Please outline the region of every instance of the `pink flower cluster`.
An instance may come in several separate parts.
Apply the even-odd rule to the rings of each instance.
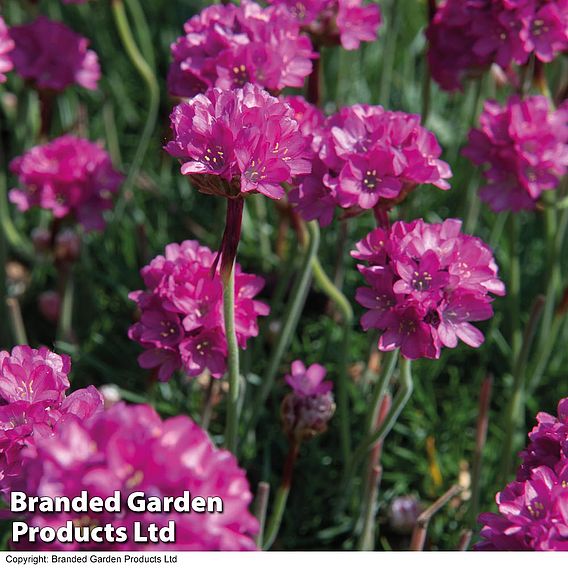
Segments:
[[[139,363],[144,368],[158,368],[158,379],[168,380],[174,372],[182,367],[189,376],[196,376],[207,370],[216,378],[222,377],[226,369],[227,348],[222,311],[222,285],[218,270],[212,278],[211,270],[216,254],[196,241],[185,241],[180,244],[171,244],[166,247],[165,255],[156,257],[149,265],[142,269],[142,274],[147,290],[130,293],[130,298],[137,303],[141,313],[140,321],[130,328],[129,337],[142,345],[146,351],[139,356]],[[257,317],[269,314],[268,306],[254,298],[263,287],[264,281],[260,277],[242,272],[240,266],[235,264],[235,322],[237,339],[241,348],[246,349],[247,339],[258,334]]]
[[[479,522],[484,525],[481,531],[482,541],[475,547],[479,550],[568,550],[568,398],[559,401],[557,418],[546,413],[539,413],[537,417],[538,424],[529,435],[530,441],[528,446],[521,454],[523,462],[518,472],[517,480],[511,483],[496,497],[499,513],[485,513],[479,516]]]
[[[271,0],[271,4],[285,6],[311,36],[317,45],[326,45],[340,43],[346,50],[355,50],[359,48],[361,42],[371,42],[376,40],[378,28],[381,22],[381,14],[379,6],[374,4],[363,5],[362,0]]]
[[[211,87],[226,89],[241,87],[250,82],[277,92],[285,87],[302,87],[305,79],[312,71],[312,60],[315,56],[309,38],[301,33],[298,22],[284,9],[276,7],[263,8],[251,1],[245,0],[238,6],[230,4],[209,6],[188,21],[184,26],[185,34],[172,45],[173,62],[168,75],[168,89],[173,96],[191,97]]]
[[[485,175],[489,183],[480,189],[480,197],[495,211],[533,209],[544,190],[556,189],[561,177],[566,174],[568,163],[568,105],[553,111],[547,98],[543,96],[533,96],[522,100],[513,95],[503,107],[494,101],[486,101],[480,120],[480,128],[472,130],[469,135],[469,143],[463,153],[476,164],[488,166]]]
[[[68,357],[55,354],[46,348],[34,349],[27,346],[14,347],[12,352],[0,351],[0,490],[7,491],[16,484],[22,483],[22,464],[33,456],[35,447],[42,440],[52,436],[54,427],[59,423],[66,420],[72,415],[84,419],[102,410],[102,398],[94,386],[79,390],[66,397],[65,392],[69,387],[68,374],[70,370],[70,361]]]
[[[98,144],[70,135],[65,135],[46,144],[34,147],[23,155],[13,160],[10,165],[11,171],[19,177],[21,187],[10,191],[10,200],[23,212],[35,206],[50,210],[57,219],[72,216],[87,230],[99,230],[104,228],[103,212],[112,207],[112,194],[117,192],[123,179],[122,175],[113,168],[109,155]]]
[[[533,55],[540,61],[549,62],[559,53],[568,50],[568,2],[564,0],[444,0],[438,7],[435,15],[426,32],[429,43],[428,60],[433,78],[446,90],[460,89],[465,77],[482,72],[494,63],[506,70],[514,63],[522,65]]]
[[[95,90],[101,74],[97,56],[95,52],[88,49],[89,41],[76,33],[62,23],[40,16],[33,22],[10,28],[10,34],[16,45],[12,54],[12,59],[17,73],[25,79],[33,81],[37,88],[60,91],[73,84],[77,84],[87,89]]]
[[[281,407],[281,414],[284,431],[292,441],[299,443],[326,431],[327,426],[335,411],[335,404],[332,392],[333,382],[324,380],[327,373],[326,369],[318,364],[313,364],[307,369],[302,361],[296,359],[291,366],[291,374],[286,375],[285,379],[287,383],[293,390],[283,400]]]
[[[420,125],[420,117],[402,112],[387,111],[380,106],[357,105],[346,107],[326,119],[318,110],[299,98],[289,100],[295,111],[302,132],[310,144],[315,155],[311,175],[296,178],[296,186],[290,194],[290,199],[302,216],[308,220],[318,219],[323,226],[332,221],[335,206],[351,209],[351,213],[393,203],[404,198],[407,193],[420,184],[432,184],[442,189],[448,189],[451,185],[446,181],[452,174],[449,165],[440,159],[441,149],[433,133]]]
[[[9,34],[9,30],[1,16],[0,17],[0,83],[6,82],[6,76],[5,74],[13,69],[13,64],[11,56],[11,53],[15,45]]]
[[[23,479],[27,495],[76,497],[86,490],[90,496],[108,497],[118,490],[125,501],[128,495],[136,491],[161,498],[182,496],[184,491],[189,491],[192,497],[220,497],[223,503],[223,512],[203,515],[173,512],[165,513],[133,513],[123,505],[121,514],[91,512],[86,520],[82,513],[33,513],[25,520],[34,526],[49,526],[56,529],[71,521],[76,530],[82,527],[86,533],[90,526],[110,524],[125,527],[131,536],[135,522],[165,526],[173,519],[176,527],[176,542],[172,544],[135,544],[131,539],[124,543],[91,543],[24,543],[25,550],[40,545],[42,550],[112,549],[120,550],[173,548],[179,550],[252,550],[256,548],[252,537],[258,530],[258,523],[248,510],[252,497],[244,471],[239,468],[235,457],[229,451],[216,449],[206,433],[188,417],[180,416],[162,421],[155,411],[147,405],[127,406],[119,402],[106,411],[93,416],[89,420],[69,419],[57,425],[54,436],[37,444],[37,458],[28,461]]]
[[[440,224],[427,224],[422,219],[408,223],[398,220],[389,231],[378,227],[356,245],[357,250],[352,252],[352,256],[369,264],[358,266],[368,286],[357,289],[356,299],[367,311],[361,319],[361,325],[366,330],[372,328],[380,330],[379,349],[388,352],[398,348],[407,359],[428,358],[439,358],[442,347],[455,348],[459,339],[473,347],[479,347],[484,339],[483,335],[471,322],[487,320],[493,315],[491,294],[505,295],[505,287],[497,275],[497,267],[491,251],[480,239],[461,233],[461,220],[449,219]]]
[[[275,199],[281,198],[284,194],[282,183],[291,181],[294,176],[310,173],[311,168],[304,138],[299,131],[291,108],[256,85],[246,84],[244,88],[227,91],[215,88],[208,91],[176,106],[171,116],[171,122],[174,138],[165,148],[168,152],[182,161],[181,173],[189,176],[201,191],[231,198],[243,193],[258,192]]]

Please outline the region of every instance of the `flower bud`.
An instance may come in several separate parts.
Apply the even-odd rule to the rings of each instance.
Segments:
[[[51,291],[46,291],[40,294],[38,300],[38,307],[41,314],[49,321],[53,323],[57,323],[59,319],[61,310],[61,295],[55,291],[49,290]]]
[[[394,498],[389,507],[388,512],[388,523],[390,528],[395,532],[402,535],[406,535],[411,534],[418,518],[422,510],[419,502],[415,497],[408,495]]]
[[[43,253],[48,252],[51,246],[51,232],[47,229],[38,227],[34,229],[31,234],[31,238],[35,249],[38,253]]]
[[[281,408],[281,416],[284,430],[288,437],[299,443],[326,431],[327,425],[336,410],[333,395],[331,391],[332,385],[331,381],[324,381],[326,371],[323,366],[317,364],[311,365],[307,370],[301,361],[297,360],[292,363],[292,373],[286,376],[286,381],[293,391],[284,398]]]
[[[65,263],[72,263],[78,260],[80,254],[81,244],[81,238],[72,229],[65,229],[56,236],[55,243],[55,257],[57,261]]]

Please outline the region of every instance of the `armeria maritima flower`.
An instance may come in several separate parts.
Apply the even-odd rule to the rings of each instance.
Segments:
[[[276,7],[263,8],[252,1],[245,0],[238,6],[230,4],[210,6],[189,20],[184,26],[185,34],[172,45],[173,62],[168,75],[168,89],[173,96],[191,97],[211,87],[226,89],[242,87],[247,83],[254,83],[276,92],[286,87],[302,87],[305,79],[312,71],[311,59],[315,57],[310,40],[306,35],[301,34],[299,24],[285,9]]]
[[[283,400],[281,408],[281,414],[284,430],[290,439],[297,443],[315,436],[326,431],[327,426],[335,411],[335,404],[332,392],[333,382],[324,380],[327,373],[326,368],[316,363],[306,368],[302,361],[296,359],[291,366],[291,374],[285,376],[285,380],[292,390]]]
[[[220,250],[223,276],[229,271],[235,257],[240,235],[244,196],[253,193],[261,193],[273,199],[280,199],[285,193],[282,184],[290,181],[296,176],[309,173],[311,152],[298,128],[293,111],[287,104],[273,97],[257,85],[247,84],[243,88],[227,91],[214,88],[176,106],[171,116],[171,122],[174,138],[166,147],[167,151],[182,162],[181,173],[190,176],[192,183],[202,192],[228,198],[227,221]]]
[[[464,78],[484,71],[493,63],[506,70],[514,63],[521,65],[526,63],[532,55],[541,62],[550,62],[559,53],[568,50],[568,2],[564,0],[443,0],[439,5],[426,33],[429,43],[428,60],[433,78],[446,90],[460,89]]]
[[[438,224],[427,224],[422,219],[407,223],[399,220],[388,230],[378,227],[357,244],[352,256],[368,264],[358,266],[368,285],[357,290],[356,299],[367,311],[360,321],[364,329],[374,328],[380,330],[379,349],[387,352],[399,348],[407,359],[438,358],[443,347],[456,348],[459,339],[473,347],[479,347],[484,339],[483,335],[471,322],[486,320],[493,315],[491,294],[504,295],[505,289],[497,274],[497,267],[491,251],[480,239],[461,233],[461,220],[450,219]]]
[[[404,198],[406,194],[420,184],[432,184],[441,189],[448,189],[451,185],[446,181],[452,174],[449,165],[440,159],[441,149],[433,133],[421,126],[419,116],[400,112],[386,111],[380,106],[355,105],[341,109],[338,113],[325,119],[306,108],[302,109],[297,100],[292,104],[298,114],[302,132],[306,130],[305,120],[310,121],[307,137],[316,156],[311,174],[297,177],[290,199],[302,216],[308,220],[318,219],[321,225],[329,223],[333,216],[333,204],[338,205],[354,214],[363,210],[388,207]]]
[[[11,56],[11,53],[15,45],[13,40],[11,39],[8,28],[5,23],[5,22],[0,15],[0,83],[5,82],[6,78],[5,74],[13,69],[13,64]]]
[[[101,74],[97,56],[95,52],[88,49],[89,41],[72,30],[62,23],[41,16],[33,22],[10,28],[10,34],[15,43],[15,47],[12,53],[12,57],[16,72],[25,79],[32,81],[37,88],[56,91],[60,91],[73,84],[77,84],[87,89],[95,90]]]
[[[104,228],[103,212],[112,207],[112,194],[117,192],[123,179],[122,175],[113,168],[109,155],[98,144],[70,135],[65,135],[46,144],[32,148],[23,155],[13,160],[10,165],[11,171],[19,177],[20,188],[10,190],[10,199],[23,212],[35,206],[50,210],[56,218],[72,217],[87,230],[98,230]]]
[[[331,45],[339,43],[347,50],[355,50],[359,48],[361,42],[371,42],[376,40],[378,28],[381,22],[381,14],[379,6],[375,4],[363,4],[362,0],[271,0],[271,4],[285,6],[301,24],[304,30],[309,33],[317,45]]]
[[[141,344],[145,350],[139,358],[140,365],[144,368],[157,369],[159,380],[168,380],[176,370],[183,368],[189,376],[196,376],[207,370],[218,379],[226,370],[227,348],[222,311],[223,296],[221,279],[218,270],[211,276],[216,254],[196,241],[185,241],[180,244],[171,244],[166,247],[165,255],[156,257],[149,265],[142,269],[142,274],[147,290],[132,292],[130,298],[136,302],[141,312],[140,321],[129,329],[129,337]],[[268,306],[254,298],[263,287],[264,281],[260,277],[242,272],[240,266],[235,264],[235,322],[237,339],[241,348],[245,349],[248,338],[258,335],[257,317],[269,314]]]
[[[84,513],[30,513],[25,520],[32,526],[48,526],[56,529],[70,523],[74,529],[88,533],[90,527],[108,524],[127,527],[127,534],[132,535],[134,522],[140,522],[145,526],[153,522],[162,527],[174,520],[176,541],[170,544],[136,544],[131,538],[124,542],[83,542],[21,543],[24,548],[37,547],[43,549],[75,550],[104,549],[120,550],[173,548],[179,550],[252,550],[256,548],[253,536],[258,530],[258,522],[248,510],[252,497],[244,471],[240,469],[235,457],[229,451],[216,449],[207,434],[188,417],[182,416],[162,420],[152,408],[146,405],[128,406],[119,402],[109,409],[86,420],[68,419],[57,425],[54,436],[37,444],[37,455],[27,463],[24,479],[26,495],[54,497],[58,495],[73,498],[85,490],[91,495],[106,497],[119,490],[124,500],[136,490],[158,498],[182,496],[185,490],[193,497],[221,497],[223,512],[210,512],[206,514],[172,512],[156,513],[133,513],[123,503],[119,514],[90,512],[87,518]]]
[[[568,397],[558,402],[557,417],[541,411],[537,416],[537,424],[529,434],[530,443],[520,454],[522,462],[517,473],[517,480],[511,483],[496,497],[499,513],[483,513],[478,520],[484,525],[481,534],[482,540],[475,546],[479,550],[568,550]]]
[[[547,98],[543,96],[533,96],[522,100],[513,95],[503,107],[494,101],[487,101],[480,119],[480,128],[472,130],[469,135],[469,144],[464,150],[464,154],[476,164],[486,166],[485,176],[489,183],[480,189],[480,196],[494,211],[534,209],[539,198],[544,191],[556,188],[561,177],[566,174],[568,163],[568,106],[561,107],[557,110],[552,109]]]
[[[64,418],[74,415],[84,419],[102,409],[102,398],[96,389],[92,387],[76,391],[69,396],[64,395],[69,386],[68,374],[70,370],[70,359],[66,356],[59,356],[46,348],[34,349],[27,346],[17,346],[10,352],[0,351],[0,490],[6,491],[16,483],[21,483],[23,462],[32,456],[35,445],[42,439],[52,436],[55,425]]]

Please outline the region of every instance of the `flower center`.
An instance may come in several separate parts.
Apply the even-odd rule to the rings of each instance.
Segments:
[[[421,292],[429,289],[433,278],[431,274],[427,271],[422,272],[414,271],[413,277],[411,281],[411,284],[414,289]]]
[[[377,172],[374,168],[373,170],[367,170],[363,179],[363,187],[364,191],[369,192],[373,192],[376,188],[381,179],[377,177]]]
[[[237,87],[241,87],[245,85],[249,80],[249,75],[245,65],[241,63],[241,65],[232,67],[233,77],[233,84]]]
[[[203,156],[203,160],[209,168],[215,170],[219,170],[223,168],[225,164],[225,159],[223,150],[221,146],[216,146],[214,147],[208,147],[205,152]]]

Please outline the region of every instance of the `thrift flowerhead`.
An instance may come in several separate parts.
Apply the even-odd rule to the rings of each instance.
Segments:
[[[174,138],[165,148],[171,155],[180,159],[182,174],[190,176],[192,183],[202,192],[228,198],[227,219],[220,252],[222,260],[222,274],[224,279],[230,271],[235,257],[240,235],[244,196],[253,193],[261,193],[273,199],[284,197],[283,183],[292,181],[293,177],[311,172],[310,151],[304,138],[300,132],[292,110],[288,105],[271,96],[260,87],[247,83],[244,88],[227,91],[215,88],[177,106],[170,117]]]
[[[70,370],[70,359],[66,356],[59,356],[46,348],[34,349],[27,346],[17,346],[10,352],[0,350],[0,490],[5,491],[21,480],[23,463],[33,452],[35,445],[40,439],[52,436],[54,427],[59,421],[73,414],[83,419],[102,409],[102,399],[95,387],[79,390],[66,397],[65,392],[69,387],[68,374]]]
[[[11,53],[15,45],[13,40],[11,39],[8,28],[5,23],[5,22],[0,15],[0,83],[6,82],[6,76],[5,74],[13,69],[13,64],[11,56]]]
[[[271,4],[286,7],[302,26],[305,31],[309,33],[316,45],[332,45],[340,43],[346,50],[355,50],[359,48],[361,42],[371,42],[376,40],[379,26],[381,22],[381,14],[379,6],[372,4],[364,5],[361,0],[272,0]]]
[[[20,187],[10,191],[10,200],[23,212],[35,206],[50,210],[56,218],[65,218],[70,216],[88,231],[104,229],[103,211],[112,208],[112,194],[117,192],[124,177],[113,168],[109,155],[97,144],[68,134],[43,145],[34,147],[23,155],[13,160],[10,165],[11,171],[19,177]]]
[[[434,135],[420,125],[420,116],[398,112],[386,111],[380,106],[353,105],[326,119],[321,116],[317,124],[313,124],[306,138],[316,156],[311,174],[297,177],[289,199],[306,220],[318,219],[323,226],[332,221],[334,205],[349,210],[348,214],[353,215],[369,209],[389,208],[403,199],[412,190],[420,184],[432,184],[444,190],[450,187],[447,181],[452,175],[449,165],[440,159],[441,149]],[[312,120],[313,114],[304,112],[300,115]]]
[[[168,75],[168,89],[173,96],[191,97],[212,87],[224,89],[241,88],[247,83],[253,83],[277,92],[285,87],[302,87],[305,79],[312,71],[311,59],[315,57],[309,37],[301,34],[299,24],[285,9],[274,7],[263,8],[254,2],[245,0],[238,6],[230,4],[209,6],[185,23],[185,34],[172,45],[173,62]]]
[[[139,363],[143,368],[156,369],[159,380],[167,381],[176,370],[183,369],[190,377],[197,376],[207,370],[216,378],[222,377],[227,368],[227,346],[222,313],[222,285],[218,269],[211,276],[216,254],[196,241],[185,241],[180,244],[171,244],[166,247],[165,255],[157,257],[141,271],[147,289],[131,293],[130,298],[136,302],[141,312],[140,321],[130,328],[129,337],[140,344],[145,350],[139,358]],[[240,266],[235,264],[235,322],[237,339],[241,348],[245,349],[248,338],[258,335],[257,317],[269,314],[268,305],[254,299],[265,283],[262,278],[242,272]]]
[[[497,494],[496,500],[500,513],[483,513],[478,520],[483,526],[481,533],[482,540],[475,546],[476,550],[498,551],[503,550],[513,551],[550,550],[568,551],[568,461],[563,460],[562,467],[555,470],[543,465],[531,470],[529,478],[523,481],[513,481],[501,492]]]
[[[324,381],[326,374],[325,368],[318,364],[314,364],[307,368],[300,360],[292,362],[291,373],[285,377],[286,382],[294,390],[284,398],[281,408],[281,413],[284,429],[289,438],[298,443],[311,438],[327,430],[327,425],[336,410],[332,390],[333,386],[330,381]]]
[[[568,47],[568,5],[565,0],[524,0],[520,1],[502,0],[443,0],[439,5],[426,33],[429,44],[428,60],[433,78],[446,90],[460,89],[464,78],[484,72],[491,64],[496,64],[506,71],[514,64],[523,65],[533,56],[543,62],[551,62],[558,53],[565,51]]]
[[[389,231],[378,227],[357,244],[351,256],[368,264],[357,266],[368,286],[357,289],[356,299],[367,311],[360,320],[363,329],[377,328],[381,333],[378,346],[381,351],[391,351],[398,348],[407,359],[428,358],[439,358],[442,347],[456,348],[459,339],[473,347],[479,347],[484,339],[483,335],[471,322],[486,320],[493,315],[491,294],[504,295],[505,289],[497,274],[497,267],[491,251],[480,239],[461,233],[461,220],[450,219],[438,224],[427,224],[422,219],[408,223],[401,221],[395,223]]]
[[[147,405],[128,406],[118,403],[86,420],[69,418],[57,425],[54,436],[38,443],[36,456],[28,462],[24,477],[26,495],[63,496],[73,498],[86,489],[90,495],[109,496],[118,490],[124,498],[136,491],[161,498],[168,496],[182,496],[184,491],[190,491],[191,496],[219,496],[223,503],[223,514],[151,513],[134,513],[127,510],[120,514],[91,512],[86,520],[83,513],[33,513],[25,520],[33,526],[49,526],[56,529],[71,521],[76,529],[88,530],[88,524],[109,524],[127,527],[128,534],[133,534],[134,522],[155,523],[161,528],[173,520],[176,526],[176,542],[172,544],[112,543],[77,542],[64,544],[58,542],[35,544],[43,549],[74,550],[103,549],[125,550],[172,547],[178,550],[252,550],[256,548],[253,537],[258,530],[258,523],[248,510],[252,497],[244,471],[240,469],[235,457],[229,451],[216,449],[207,434],[188,417],[180,416],[162,421],[155,411]],[[24,543],[26,550],[35,543]]]
[[[463,153],[476,164],[486,166],[485,176],[489,183],[480,189],[480,197],[495,211],[533,209],[544,191],[555,189],[567,170],[568,162],[568,106],[553,111],[547,98],[543,96],[533,96],[522,100],[513,95],[502,108],[495,100],[486,102],[480,120],[480,128],[472,130],[469,135],[469,144]]]
[[[89,41],[76,33],[62,23],[41,16],[33,22],[10,28],[10,34],[16,45],[12,54],[12,59],[17,73],[25,79],[32,81],[38,89],[47,89],[55,91],[61,91],[73,84],[77,84],[87,89],[95,90],[101,74],[97,56],[95,52],[88,49]]]

